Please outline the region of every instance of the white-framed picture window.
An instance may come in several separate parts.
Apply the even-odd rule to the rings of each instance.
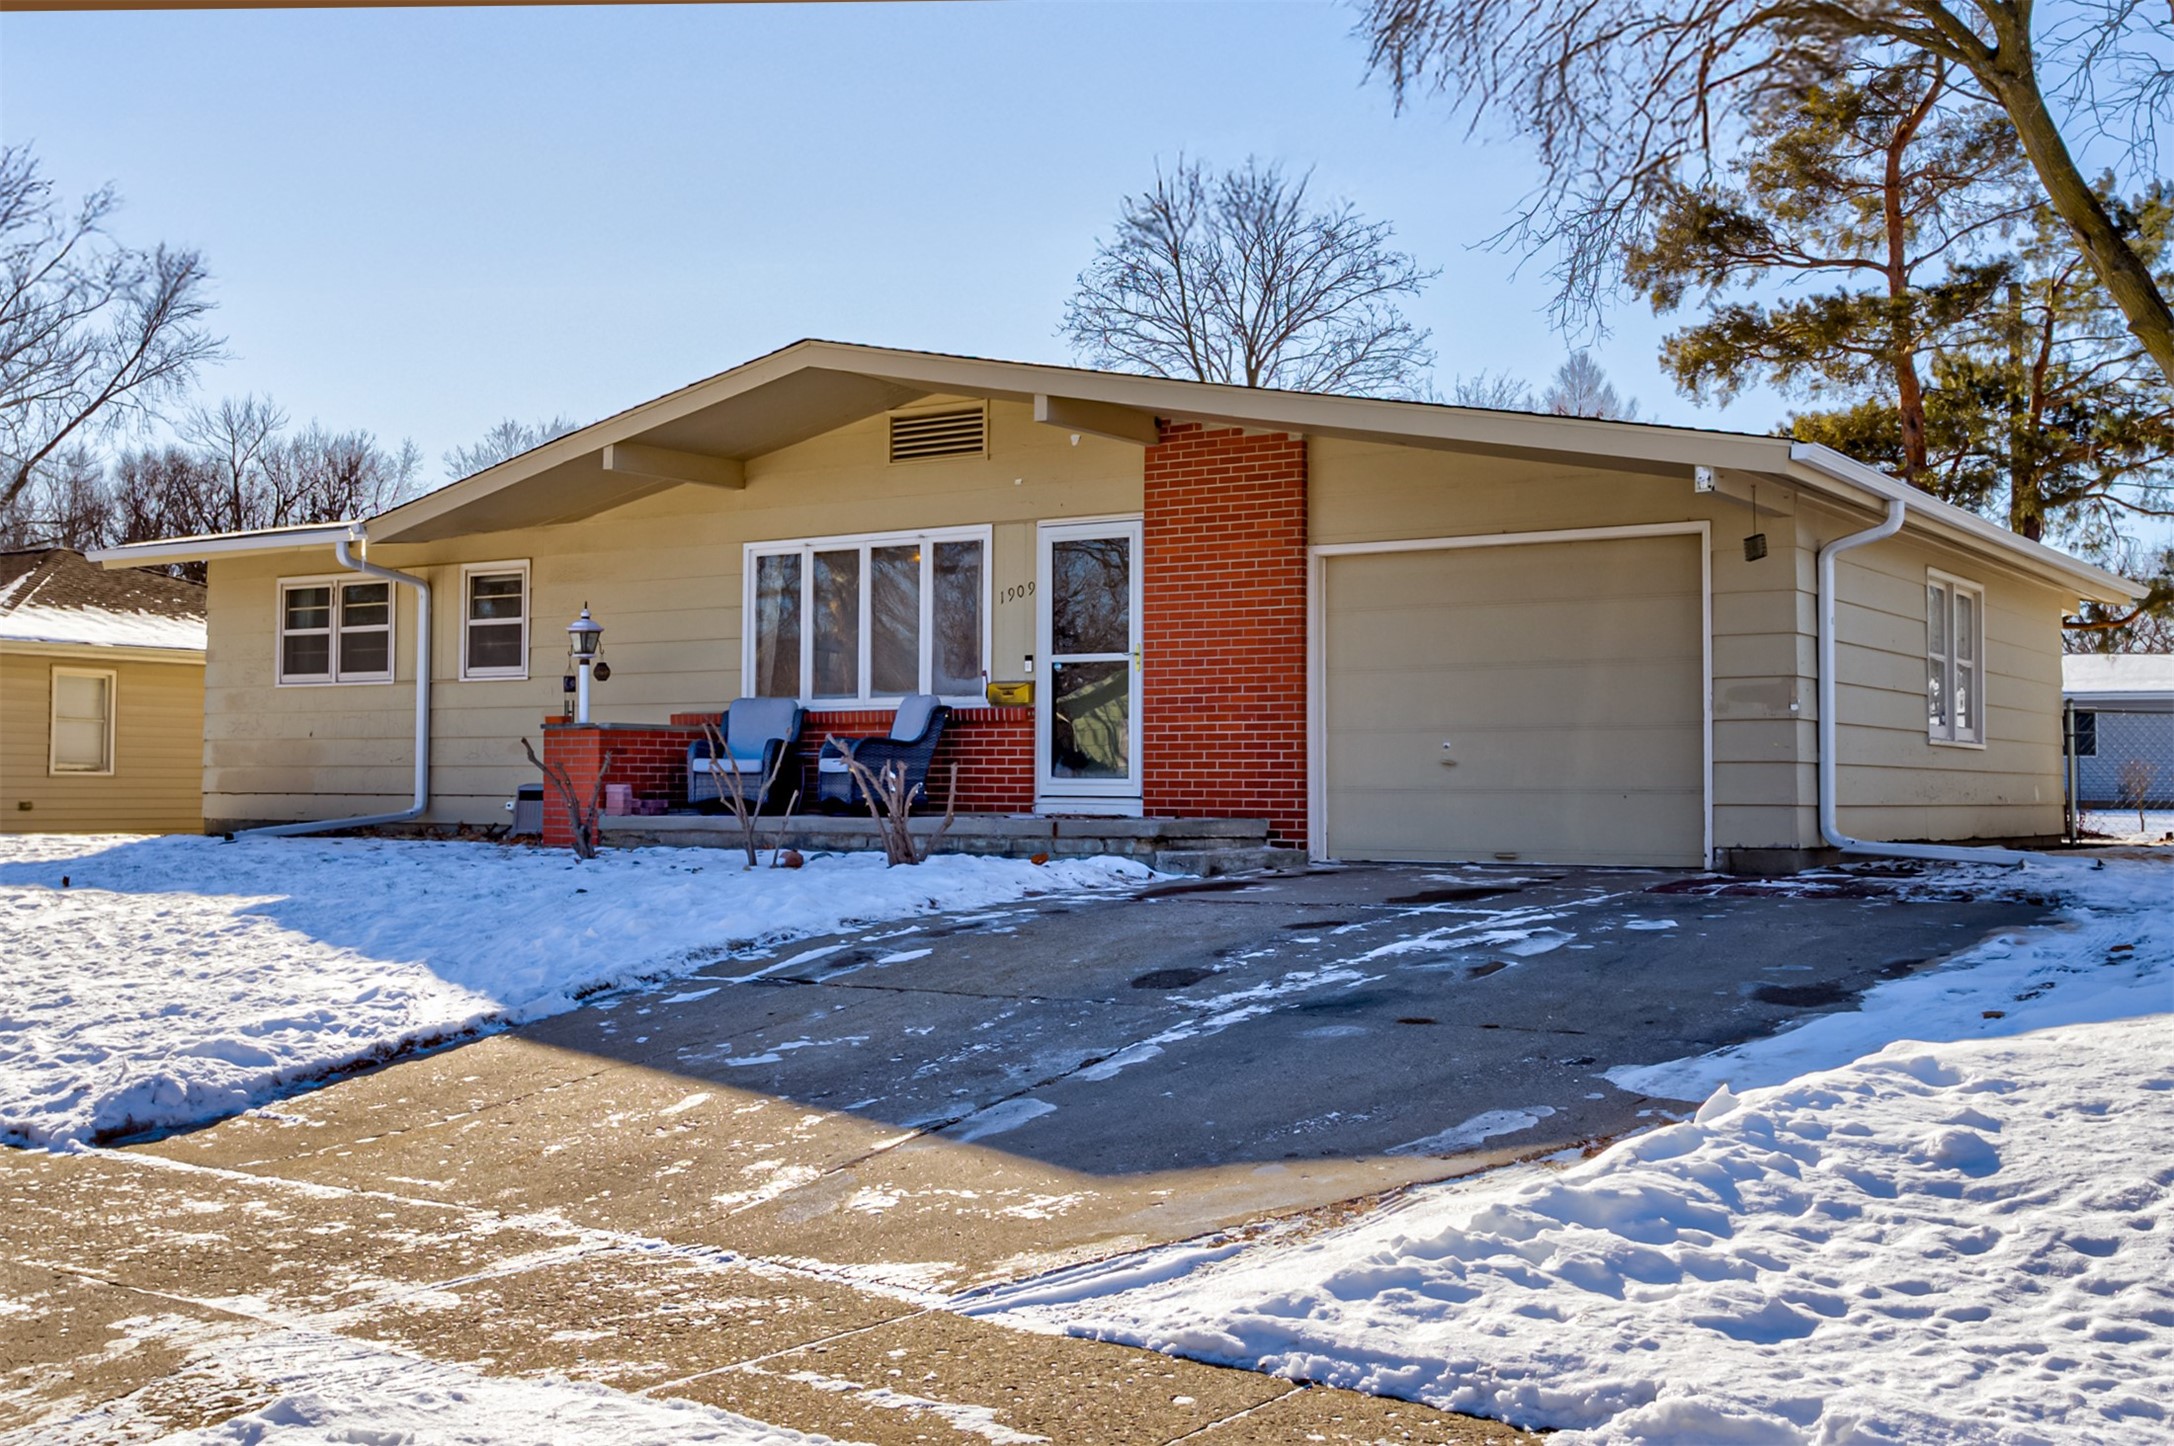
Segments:
[[[277,681],[282,685],[390,682],[394,672],[392,583],[380,580],[319,577],[281,579],[279,586]]]
[[[1926,588],[1927,612],[1927,703],[1928,737],[1931,742],[1982,746],[1985,736],[1983,587],[1939,572],[1928,572]]]
[[[524,679],[528,676],[529,565],[526,561],[468,564],[462,570],[462,678],[467,680]]]
[[[117,677],[115,671],[56,666],[52,669],[49,770],[52,775],[109,775],[113,774]]]
[[[746,691],[755,696],[793,697],[816,706],[888,706],[909,693],[931,693],[960,706],[984,702],[990,621],[990,529],[986,526],[755,543],[746,547],[743,667]]]

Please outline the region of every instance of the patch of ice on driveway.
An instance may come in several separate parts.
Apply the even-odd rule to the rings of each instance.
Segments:
[[[815,857],[802,869],[746,871],[703,849],[613,850],[585,864],[562,852],[467,842],[392,840],[17,835],[0,837],[0,1141],[59,1145],[138,1130],[199,1124],[245,1110],[305,1083],[418,1045],[560,1013],[600,989],[688,974],[734,950],[856,928],[869,922],[1008,903],[1034,896],[1138,885],[1154,877],[1142,864],[1120,860],[1007,860],[938,856],[917,867],[886,869],[876,854]]]
[[[712,987],[675,993],[658,1001],[662,1006],[695,1002],[718,993],[722,986],[712,986]]]
[[[1621,921],[1620,927],[1629,931],[1652,932],[1671,930],[1679,928],[1679,921],[1665,918],[1632,918]]]
[[[1556,1113],[1552,1106],[1535,1105],[1517,1109],[1505,1109],[1485,1112],[1436,1134],[1390,1148],[1385,1153],[1392,1155],[1449,1155],[1476,1147],[1488,1139],[1525,1130]]]
[[[428,1442],[436,1446],[532,1446],[539,1442],[580,1440],[586,1446],[647,1446],[666,1441],[694,1446],[802,1446],[823,1440],[699,1403],[658,1399],[568,1380],[487,1376],[468,1367],[422,1360],[331,1334],[295,1330],[221,1343],[214,1370],[243,1390],[276,1391],[269,1403],[213,1426],[167,1434],[158,1430],[159,1411],[139,1409],[134,1397],[107,1404],[68,1420],[38,1423],[35,1440],[53,1446],[151,1437],[170,1446],[374,1446]],[[146,1398],[171,1387],[171,1379],[137,1394]]]
[[[976,1112],[943,1133],[957,1143],[970,1143],[1015,1129],[1033,1120],[1056,1111],[1057,1107],[1044,1101],[1021,1097],[1002,1101]]]

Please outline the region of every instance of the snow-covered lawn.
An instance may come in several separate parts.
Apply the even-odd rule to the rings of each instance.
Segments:
[[[1706,1101],[1694,1117],[1629,1139],[1587,1161],[1566,1160],[1414,1193],[1395,1206],[1319,1236],[1213,1239],[1062,1273],[959,1303],[973,1313],[1404,1397],[1535,1426],[1571,1428],[1563,1443],[1803,1443],[1808,1446],[2174,1441],[2174,926],[2174,867],[2152,862],[2032,873],[2022,885],[2063,895],[2065,924],[2006,936],[1945,967],[1873,990],[1862,1007],[1721,1055],[1611,1075],[1628,1088]]]
[[[2174,810],[2092,809],[2084,812],[2080,821],[2082,830],[2088,840],[2130,843],[2158,843],[2174,837]]]
[[[1031,895],[1139,884],[1152,876],[1142,865],[1111,859],[1046,864],[946,856],[888,871],[878,855],[817,856],[802,869],[745,871],[739,856],[719,850],[625,849],[582,864],[568,853],[457,842],[0,835],[0,1141],[50,1145],[223,1118],[305,1081],[418,1044],[558,1013],[599,988],[688,970],[737,950],[904,916],[1012,902]]]

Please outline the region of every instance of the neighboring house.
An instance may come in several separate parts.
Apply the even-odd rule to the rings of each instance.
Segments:
[[[117,548],[108,564],[207,558],[211,589],[205,801],[213,826],[397,811],[409,802],[416,714],[427,714],[425,820],[490,824],[529,769],[519,740],[538,735],[584,786],[609,750],[613,777],[661,793],[698,719],[741,693],[797,696],[812,711],[808,734],[880,732],[900,694],[930,690],[956,706],[932,782],[959,762],[962,810],[1258,818],[1320,857],[1786,867],[1819,857],[1818,548],[1902,513],[1899,534],[1838,556],[1836,794],[1841,828],[1872,840],[2054,839],[2061,831],[2061,617],[2082,599],[2125,602],[2133,585],[1817,447],[1766,436],[1263,390],[809,341],[648,402],[357,524]],[[594,729],[559,727],[568,624],[586,604],[607,630]],[[417,584],[433,602],[428,696],[415,690]],[[350,534],[405,581],[358,572],[340,560]],[[989,706],[985,683],[1033,683],[1031,706]]]
[[[104,570],[65,548],[0,553],[0,832],[198,832],[202,827],[202,766],[206,588],[151,572]]]
[[[2063,658],[2064,696],[2074,711],[2076,789],[2079,805],[2091,808],[2126,806],[2174,807],[2174,654],[2082,654]]]

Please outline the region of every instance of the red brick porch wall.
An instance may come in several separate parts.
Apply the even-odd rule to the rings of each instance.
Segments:
[[[721,713],[673,713],[669,724],[546,725],[543,758],[566,770],[578,797],[586,804],[603,768],[603,782],[632,784],[636,799],[662,799],[670,806],[683,806],[687,799],[686,754],[689,743],[702,736],[702,724],[721,721]],[[929,805],[939,809],[947,804],[951,765],[959,764],[957,809],[970,813],[1026,813],[1033,808],[1034,712],[1029,708],[957,708],[950,714],[928,778]],[[892,721],[891,709],[809,712],[801,738],[798,769],[790,762],[781,773],[779,800],[797,786],[803,790],[802,807],[811,806],[815,760],[826,734],[852,737],[888,734]],[[564,847],[572,842],[572,820],[556,788],[546,782],[543,843]]]
[[[547,723],[544,728],[543,760],[565,770],[577,798],[586,806],[602,771],[602,782],[631,784],[635,798],[664,799],[669,806],[686,803],[686,750],[692,740],[702,735],[698,722],[682,726],[676,714],[672,725],[625,724],[587,725]],[[546,846],[569,846],[572,841],[572,819],[556,786],[547,777],[544,786],[544,820],[542,840]]]
[[[947,805],[951,765],[958,764],[958,811],[965,813],[1031,813],[1034,805],[1034,708],[953,708],[931,765],[927,782],[928,806],[940,810]],[[853,737],[887,735],[892,723],[892,709],[808,712],[802,736],[805,787],[812,796],[816,757],[826,734]]]
[[[1145,812],[1152,816],[1266,817],[1275,836],[1297,846],[1305,843],[1307,816],[1306,686],[1307,472],[1304,437],[1165,422],[1159,443],[1146,452],[1143,539],[1142,774]]]

